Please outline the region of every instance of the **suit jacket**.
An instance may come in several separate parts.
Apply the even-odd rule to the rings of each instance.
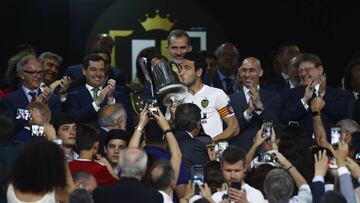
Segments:
[[[325,186],[324,182],[320,181],[315,181],[310,184],[311,192],[312,190],[313,199],[313,203],[320,203],[322,197],[325,193]]]
[[[260,128],[264,120],[271,120],[276,124],[279,120],[279,115],[281,104],[281,99],[279,95],[275,92],[270,91],[260,88],[259,92],[262,103],[263,103],[264,109],[260,115],[258,115],[253,111],[253,116],[248,122],[245,118],[243,114],[246,109],[247,109],[248,105],[246,99],[245,94],[243,90],[230,96],[230,100],[231,102],[240,127],[240,132],[238,136],[234,137],[229,140],[229,144],[237,145],[247,152],[251,147],[253,143],[253,139]]]
[[[330,131],[331,125],[333,125],[340,120],[350,118],[350,107],[353,100],[350,94],[338,88],[334,88],[326,86],[326,92],[324,97],[325,105],[321,113],[321,117],[328,136],[328,141],[330,137]],[[297,121],[304,128],[309,140],[310,145],[312,141],[313,128],[311,110],[311,101],[308,102],[309,106],[308,110],[305,109],[300,99],[304,96],[305,87],[297,87],[290,90],[283,109],[282,108],[281,118],[284,123],[288,123],[290,121]]]
[[[217,71],[216,70],[212,80],[212,86],[223,90],[225,93],[226,91],[226,87],[223,87],[223,85],[219,75],[218,70]],[[233,81],[233,87],[232,85],[233,92],[236,92],[236,88],[237,90],[236,86],[235,77]]]
[[[91,95],[85,85],[84,85],[69,93],[67,97],[66,104],[65,104],[67,112],[75,118],[78,122],[82,122],[92,124],[90,125],[98,126],[98,112],[93,108],[92,104],[93,100]],[[126,110],[127,114],[127,129],[132,129],[133,121],[132,110],[130,104],[128,95],[127,95],[122,92],[115,91],[114,96],[116,100],[116,103],[121,103]],[[100,104],[100,108],[108,104],[106,98],[102,104]]]
[[[185,165],[186,171],[189,176],[191,173],[191,165],[204,165],[210,160],[207,151],[207,149],[204,143],[194,138],[190,137],[190,136],[187,132],[183,131],[178,131],[175,133],[175,137],[179,145],[182,155],[182,160]]]
[[[22,109],[26,109],[26,107],[29,103],[29,102],[25,93],[21,87],[19,89],[6,95],[3,100],[3,102],[6,112],[7,117],[14,122],[15,126],[15,131],[17,132],[21,130],[25,125],[26,121],[22,120],[18,120],[16,119],[17,109],[21,108]],[[52,113],[52,117],[58,113],[61,112],[62,108],[60,98],[58,95],[52,95],[48,101],[48,105]]]
[[[95,203],[116,203],[120,202],[129,203],[162,203],[163,201],[162,195],[159,192],[152,188],[148,188],[143,185],[138,179],[131,177],[121,177],[115,184],[109,185],[100,186],[95,189],[93,193],[93,199]]]

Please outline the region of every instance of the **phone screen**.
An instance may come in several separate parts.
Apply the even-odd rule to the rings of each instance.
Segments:
[[[44,136],[44,127],[39,125],[34,125],[30,126],[33,128],[31,128],[32,132],[32,136]]]
[[[337,126],[333,127],[331,127],[331,144],[333,145],[337,143],[341,140],[341,127]]]
[[[228,147],[228,142],[226,141],[220,141],[215,145],[214,149],[216,153],[220,156],[224,150]]]
[[[31,114],[29,110],[28,109],[24,109],[18,108],[20,109],[17,109],[16,119],[19,120],[23,120],[27,121],[31,119]]]
[[[192,165],[191,168],[192,182],[197,183],[195,184],[202,185],[204,182],[204,170],[202,165]]]
[[[264,126],[263,129],[263,137],[270,138],[272,133],[272,130],[271,130],[273,126],[272,123],[272,121],[264,121],[263,126]]]
[[[192,182],[195,183],[195,194],[200,194],[200,188],[204,183],[204,170],[202,165],[192,165],[191,168],[191,174]]]
[[[337,169],[338,167],[337,162],[336,164],[336,159],[334,157],[330,157],[332,158],[329,158],[328,163],[329,168],[332,169]]]

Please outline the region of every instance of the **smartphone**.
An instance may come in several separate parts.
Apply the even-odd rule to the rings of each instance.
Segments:
[[[28,109],[24,109],[18,108],[20,109],[17,109],[16,119],[18,120],[22,120],[29,121],[31,118],[31,114],[29,110]]]
[[[204,170],[202,165],[192,165],[191,168],[191,179],[194,184],[195,182],[195,194],[200,194],[200,188],[204,183]]]
[[[266,137],[267,139],[271,138],[272,132],[272,128],[273,126],[272,121],[264,121],[263,124],[264,128],[263,126],[263,137]]]
[[[44,136],[44,126],[38,125],[32,125],[31,128],[32,136]]]
[[[224,150],[228,147],[228,142],[226,141],[219,141],[215,146],[214,151],[215,149],[215,151],[219,156],[220,158],[220,156]]]
[[[238,190],[241,190],[241,182],[231,182],[231,186],[229,186]]]
[[[331,127],[331,144],[334,145],[338,143],[341,139],[341,127],[339,126],[335,126]]]
[[[337,169],[338,167],[337,162],[336,164],[336,159],[333,157],[329,157],[328,161],[328,165],[330,169]]]

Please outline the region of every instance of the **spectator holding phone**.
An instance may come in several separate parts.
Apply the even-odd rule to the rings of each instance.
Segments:
[[[245,164],[245,155],[243,151],[239,148],[235,146],[230,145],[221,155],[221,166],[224,178],[228,186],[228,190],[226,191],[217,192],[212,195],[212,199],[216,202],[220,202],[225,199],[238,203],[259,203],[264,202],[264,198],[262,193],[258,190],[254,188],[247,184],[244,180],[244,175],[246,171]]]

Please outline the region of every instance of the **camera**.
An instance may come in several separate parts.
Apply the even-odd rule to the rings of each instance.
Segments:
[[[264,128],[263,126],[263,137],[266,137],[267,139],[271,138],[272,133],[272,129],[273,125],[272,126],[272,121],[264,121],[263,124]]]
[[[18,108],[20,109],[17,109],[16,119],[18,120],[22,120],[29,121],[31,118],[31,114],[29,110],[28,109],[24,109]]]
[[[258,161],[261,162],[277,162],[276,159],[275,154],[271,153],[266,153],[262,152],[258,157]]]

